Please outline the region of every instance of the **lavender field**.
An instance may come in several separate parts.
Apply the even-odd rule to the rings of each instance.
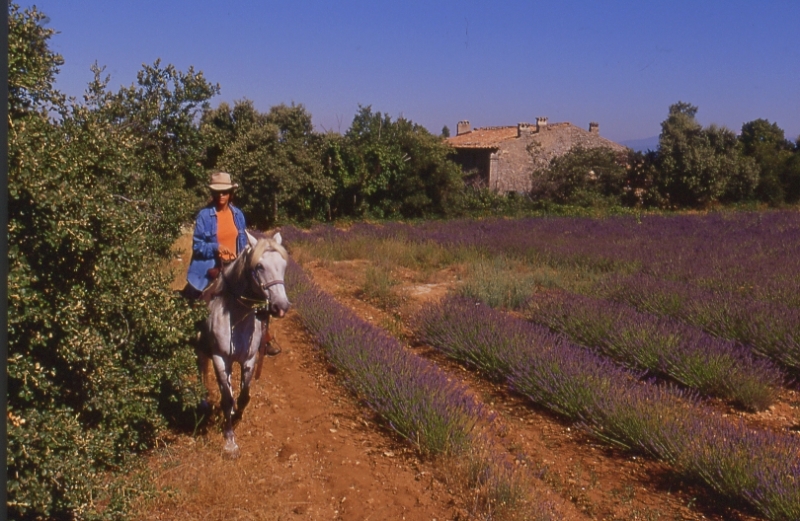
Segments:
[[[678,476],[700,484],[767,520],[800,520],[800,421],[774,427],[743,420],[778,406],[794,411],[800,403],[784,401],[796,391],[800,368],[800,213],[793,211],[601,218],[573,218],[432,222],[416,224],[357,224],[346,230],[320,226],[309,231],[287,230],[286,236],[307,256],[329,263],[364,259],[384,273],[387,295],[375,303],[392,312],[410,337],[479,372],[488,381],[501,383],[536,406],[546,408],[602,442],[668,464]],[[399,272],[416,284],[434,282],[436,273],[457,273],[447,285],[451,296],[411,312],[398,306],[406,297],[396,291]],[[456,420],[451,437],[463,438],[464,427]]]

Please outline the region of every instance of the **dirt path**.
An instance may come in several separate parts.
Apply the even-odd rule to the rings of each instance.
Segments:
[[[174,490],[172,497],[163,497],[141,515],[142,519],[196,519],[255,520],[312,519],[382,520],[391,519],[423,520],[458,518],[460,501],[447,492],[444,482],[433,478],[435,470],[417,459],[407,447],[381,432],[368,414],[343,393],[316,354],[295,315],[274,323],[273,331],[284,350],[279,356],[265,360],[261,379],[254,383],[252,400],[236,430],[242,454],[238,460],[226,460],[221,456],[222,437],[218,427],[197,438],[182,437],[172,441],[152,459],[158,486]]]

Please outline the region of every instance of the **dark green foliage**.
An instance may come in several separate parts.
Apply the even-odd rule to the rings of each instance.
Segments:
[[[171,276],[160,269],[186,215],[182,208],[187,197],[181,180],[160,175],[160,167],[186,165],[197,160],[180,140],[172,143],[180,152],[151,155],[150,140],[162,141],[131,122],[144,115],[120,111],[128,89],[115,96],[107,93],[98,71],[83,105],[68,103],[51,87],[61,58],[46,50],[51,31],[42,27],[43,15],[9,4],[9,31],[15,42],[9,52],[16,69],[8,80],[23,88],[9,89],[9,105],[15,109],[9,118],[8,422],[7,485],[9,515],[13,518],[115,518],[126,505],[109,491],[122,489],[109,484],[109,475],[128,467],[131,456],[151,447],[158,431],[183,417],[165,417],[165,411],[181,415],[196,403],[194,388],[183,379],[192,374],[192,352],[188,346],[194,312],[169,289]],[[158,112],[159,121],[183,121],[184,111],[174,104],[174,112]],[[34,56],[24,49],[38,49]],[[150,161],[158,155],[164,162]]]
[[[797,153],[793,151],[793,144],[784,138],[784,131],[778,127],[776,123],[770,124],[768,120],[758,119],[744,124],[739,138],[745,155],[753,158],[758,166],[760,175],[756,193],[759,200],[778,206],[784,202],[795,203],[800,196],[800,170],[798,166]]]
[[[360,109],[342,140],[329,139],[325,159],[329,177],[337,181],[336,193],[331,203],[333,215],[345,216],[404,217],[418,217],[444,214],[448,205],[448,199],[463,186],[461,169],[447,158],[452,151],[438,137],[431,134],[423,127],[404,118],[393,121],[389,115],[374,111],[368,106]]]
[[[219,86],[206,82],[202,72],[195,72],[191,66],[185,74],[171,65],[162,68],[159,59],[151,66],[145,65],[138,74],[137,84],[121,89],[116,95],[108,95],[103,99],[105,111],[114,123],[129,127],[141,138],[133,150],[138,159],[140,168],[156,175],[166,186],[195,188],[205,186],[206,174],[198,160],[203,155],[205,146],[196,122],[201,110],[208,108],[208,100],[219,93]],[[97,74],[103,70],[95,68]]]
[[[572,205],[597,208],[620,204],[636,207],[704,208],[721,204],[734,204],[761,201],[772,205],[795,204],[800,200],[800,148],[785,139],[783,131],[776,124],[760,119],[744,124],[740,136],[725,128],[712,125],[704,128],[696,121],[697,107],[685,102],[670,105],[668,118],[663,121],[658,150],[644,153],[630,151],[625,159],[609,151],[574,149],[562,156],[554,158],[547,166],[534,171],[532,196],[543,204]]]
[[[785,202],[791,204],[797,204],[800,200],[800,141],[795,147],[795,151],[787,161],[781,178],[785,191]]]
[[[232,109],[226,104],[205,112],[202,119],[202,131],[209,144],[206,167],[226,170],[232,173],[243,188],[237,194],[240,205],[247,215],[251,224],[265,226],[275,224],[280,219],[325,219],[324,209],[333,192],[333,182],[325,176],[321,159],[323,138],[314,132],[310,115],[302,105],[279,105],[272,107],[268,113],[259,113],[248,99],[236,103]]]
[[[40,109],[58,100],[59,96],[52,88],[56,75],[64,61],[62,56],[51,51],[48,46],[48,40],[55,33],[54,29],[44,27],[46,16],[34,7],[23,12],[18,6],[9,2],[8,9],[8,96],[9,117],[15,117],[22,113],[36,108]]]
[[[662,130],[659,141],[656,186],[668,204],[684,207],[704,206],[723,201],[741,201],[751,197],[758,182],[758,171],[753,160],[740,154],[736,135],[730,130],[712,125],[705,129],[694,119],[698,107],[682,102],[670,106],[668,118],[662,124]]]
[[[572,204],[582,206],[602,206],[619,202],[626,179],[625,157],[610,149],[602,148],[589,148],[575,147],[564,155],[553,158],[545,169],[534,173],[534,186],[532,192],[533,198],[550,200],[560,204]]]

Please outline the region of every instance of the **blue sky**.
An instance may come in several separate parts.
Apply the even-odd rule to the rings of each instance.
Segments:
[[[80,96],[91,78],[90,66],[96,61],[112,76],[112,88],[133,83],[143,63],[151,64],[158,58],[185,71],[191,64],[222,89],[211,105],[247,98],[262,112],[279,103],[301,103],[308,109],[318,130],[347,131],[360,103],[397,118],[402,115],[438,134],[446,124],[454,133],[457,121],[467,118],[473,126],[512,125],[546,115],[550,122],[568,121],[587,128],[590,121],[599,121],[602,136],[618,141],[656,136],[671,104],[681,100],[699,106],[697,118],[704,126],[713,123],[739,131],[742,123],[762,117],[778,124],[793,141],[800,131],[800,0],[593,1],[382,1],[92,0],[40,0],[34,4],[50,18],[49,26],[59,31],[50,45],[66,59],[56,86],[68,95]]]

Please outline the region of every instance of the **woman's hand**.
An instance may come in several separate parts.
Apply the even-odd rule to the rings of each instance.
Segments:
[[[224,246],[220,245],[218,251],[219,258],[223,261],[228,262],[236,258],[236,254]]]

